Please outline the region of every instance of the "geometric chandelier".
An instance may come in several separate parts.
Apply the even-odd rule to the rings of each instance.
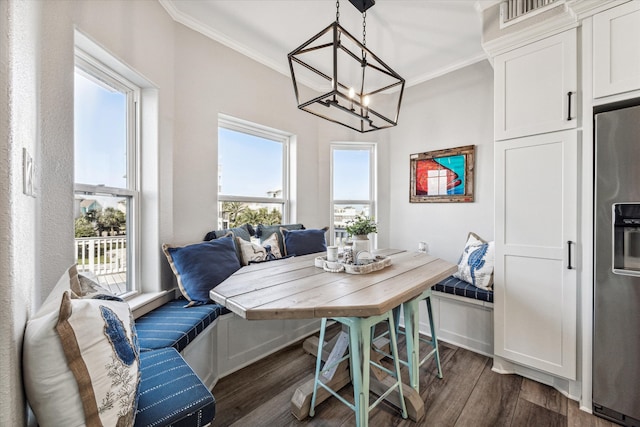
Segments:
[[[366,10],[375,4],[375,0],[349,0],[363,14],[363,37],[361,43],[339,24],[339,0],[336,3],[336,21],[287,55],[298,108],[320,117],[362,133],[388,128],[397,125],[398,118],[404,87],[406,81],[366,47]]]

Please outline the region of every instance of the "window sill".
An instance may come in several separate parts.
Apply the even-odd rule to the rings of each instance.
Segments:
[[[169,290],[171,291],[166,291],[138,294],[126,300],[130,307],[135,319],[159,307],[169,301],[175,299],[175,290]]]

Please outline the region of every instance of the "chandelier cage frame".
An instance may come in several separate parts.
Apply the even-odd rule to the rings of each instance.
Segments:
[[[359,132],[364,133],[392,127],[397,125],[405,84],[405,80],[362,43],[339,24],[338,12],[335,21],[287,55],[297,104],[299,109]],[[295,66],[301,67],[323,82],[329,82],[331,89],[327,92],[315,89],[317,95],[303,100],[300,80],[296,73]],[[338,62],[339,54],[356,61],[361,69],[357,89],[339,81],[338,74],[340,70]],[[398,88],[397,103],[391,110],[391,114],[384,114],[368,103],[371,96],[385,92],[390,93]],[[330,49],[333,62],[329,71],[324,72],[312,65],[307,59],[310,54],[324,49]],[[387,81],[380,85],[374,84],[373,88],[365,87],[372,84],[365,78],[372,72],[384,76]],[[368,2],[361,7],[350,0],[363,14],[363,19],[367,19],[365,9],[374,5]],[[323,112],[325,108],[334,109],[341,119],[335,118]],[[317,41],[330,33],[331,37],[329,42],[313,45]],[[355,53],[344,44],[343,40],[350,42],[360,54]],[[320,105],[324,108],[312,109]],[[363,30],[367,22],[363,21]]]

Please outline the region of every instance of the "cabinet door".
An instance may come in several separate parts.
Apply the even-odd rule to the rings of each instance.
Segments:
[[[578,258],[575,245],[577,233],[577,131],[570,130],[499,142],[495,146],[495,167],[496,175],[495,214],[496,260],[494,276],[494,354],[517,363],[569,379],[576,379],[576,308],[577,304],[575,263]]]
[[[494,60],[495,127],[495,139],[499,140],[560,130],[575,128],[578,110],[576,97],[577,77],[576,29],[572,29],[497,56]]]
[[[594,54],[593,58],[594,76],[594,97],[601,97],[640,89],[640,1],[632,1],[595,15],[593,19]]]

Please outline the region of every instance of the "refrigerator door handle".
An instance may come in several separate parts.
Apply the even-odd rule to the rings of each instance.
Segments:
[[[575,267],[573,267],[571,262],[572,260],[572,250],[571,250],[573,242],[569,240],[568,242],[567,240],[568,256],[568,262],[567,269],[571,270]]]

